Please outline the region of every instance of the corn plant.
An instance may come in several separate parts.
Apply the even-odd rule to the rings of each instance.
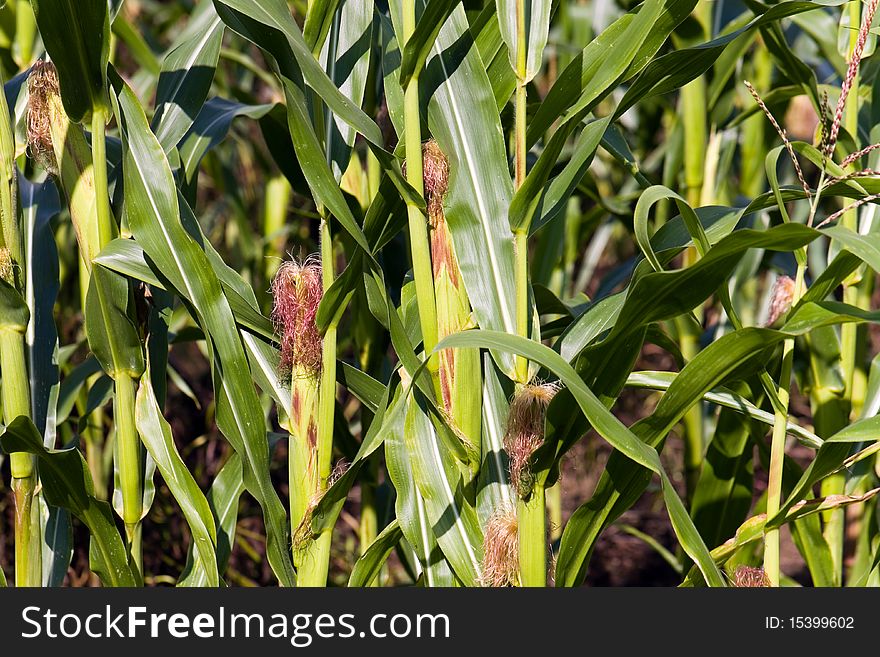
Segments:
[[[722,4],[696,0],[612,1],[286,0],[30,0],[0,7],[0,339],[1,458],[0,581],[22,586],[100,585],[576,586],[594,582],[607,542],[622,537],[657,557],[658,580],[686,586],[880,585],[880,418],[880,373],[873,303],[880,248],[875,210],[880,200],[880,70],[874,56],[877,0]],[[590,472],[591,484],[570,489],[577,466]]]

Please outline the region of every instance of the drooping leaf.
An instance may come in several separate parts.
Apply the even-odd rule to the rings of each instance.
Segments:
[[[242,344],[235,328],[235,321],[219,281],[204,252],[183,227],[171,171],[162,148],[148,126],[142,109],[130,89],[122,87],[119,100],[123,118],[126,207],[128,222],[139,243],[175,288],[193,306],[199,322],[209,336],[217,403],[217,424],[242,458],[245,485],[263,507],[268,536],[267,554],[275,573],[283,585],[293,585],[294,577],[288,548],[289,528],[284,509],[269,476],[269,453],[265,441],[265,423]]]
[[[224,27],[211,2],[200,2],[186,26],[164,58],[156,92],[155,111],[151,126],[163,148],[167,153],[173,148],[188,130],[200,112],[209,92],[219,57]]]
[[[207,500],[177,451],[168,422],[162,417],[148,371],[138,389],[136,401],[136,423],[141,440],[151,455],[171,492],[183,512],[191,531],[196,556],[194,568],[203,572],[206,586],[216,587],[219,583],[216,550],[217,539],[213,516]]]
[[[115,525],[111,508],[109,504],[96,498],[88,466],[78,449],[51,450],[44,447],[41,436],[29,418],[20,415],[10,423],[0,437],[0,445],[6,453],[25,452],[37,455],[40,463],[40,477],[46,501],[53,506],[63,508],[79,518],[88,528],[91,536],[90,559],[91,568],[105,584],[112,586],[139,586],[141,582],[137,570],[131,561],[129,552]]]

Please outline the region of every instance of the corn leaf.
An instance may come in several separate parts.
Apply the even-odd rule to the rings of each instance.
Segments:
[[[64,508],[81,520],[91,534],[90,563],[92,569],[107,586],[141,586],[140,576],[130,559],[129,552],[115,525],[110,505],[106,502],[96,499],[92,480],[86,462],[76,448],[60,450],[48,449],[43,446],[41,436],[29,418],[20,416],[11,422],[0,436],[0,447],[7,452],[24,452],[35,454],[41,463],[40,476],[46,501],[52,506]]]
[[[107,83],[107,67],[109,56],[110,26],[108,4],[105,0],[32,0],[40,33],[47,51],[57,68],[63,104],[66,112],[74,122],[81,122],[93,108],[108,108]]]
[[[217,423],[242,458],[245,485],[263,507],[268,536],[268,559],[282,584],[293,585],[294,577],[288,549],[289,529],[284,509],[269,477],[269,453],[266,447],[263,415],[252,381],[243,347],[236,330],[234,318],[219,281],[204,252],[183,227],[170,168],[161,147],[147,125],[143,111],[130,89],[123,87],[119,99],[124,121],[126,210],[129,224],[138,241],[152,260],[159,265],[165,276],[192,305],[202,326],[211,339],[212,360],[217,397]]]
[[[136,425],[142,441],[152,457],[176,501],[180,506],[190,528],[196,556],[194,568],[204,573],[205,586],[215,587],[219,585],[216,549],[217,536],[213,517],[207,500],[181,458],[174,443],[170,426],[161,414],[148,371],[138,389],[136,401]]]
[[[177,144],[191,126],[206,100],[213,80],[224,32],[224,25],[210,2],[200,2],[184,30],[163,60],[157,88],[152,128],[164,150],[168,152]]]

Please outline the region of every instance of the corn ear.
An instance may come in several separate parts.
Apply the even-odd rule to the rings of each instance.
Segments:
[[[57,74],[53,65],[49,63],[37,63],[28,79],[29,104],[28,109],[28,142],[30,151],[35,160],[56,178],[67,199],[71,218],[84,265],[90,271],[92,261],[100,252],[100,240],[97,216],[97,201],[92,153],[81,125],[71,121],[65,112],[59,90]]]

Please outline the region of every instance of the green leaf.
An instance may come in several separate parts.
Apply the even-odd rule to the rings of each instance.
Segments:
[[[0,278],[0,330],[12,331],[23,334],[25,333],[30,317],[30,312],[25,301],[17,290],[4,280]]]
[[[361,587],[369,585],[378,574],[382,566],[404,535],[396,518],[384,528],[355,563],[348,582],[348,587]]]
[[[684,198],[662,185],[656,185],[645,190],[640,196],[636,206],[633,219],[636,242],[655,271],[662,271],[663,267],[652,247],[649,232],[649,212],[652,206],[662,200],[671,200],[675,202],[681,214],[683,220],[701,256],[705,254],[709,247],[708,241],[695,212],[687,203]]]
[[[62,586],[70,565],[73,553],[73,534],[70,513],[67,509],[49,506],[46,502],[44,497],[41,493],[38,497],[40,508],[42,536],[42,566],[43,576],[42,581],[44,587],[58,587]]]
[[[497,13],[502,35],[508,49],[510,65],[517,74],[522,84],[530,82],[541,68],[544,48],[547,44],[550,22],[551,4],[550,0],[496,0]],[[524,16],[527,23],[523,26],[525,33],[523,41],[526,53],[519,53],[518,22],[518,2],[524,2]],[[520,58],[526,66],[523,71],[518,70]]]
[[[747,249],[752,248],[763,248],[769,250],[792,251],[805,245],[819,236],[819,232],[800,224],[786,224],[763,231],[747,229],[738,230],[720,241],[692,266],[680,270],[656,272],[642,273],[637,270],[627,292],[626,300],[608,337],[603,340],[603,344],[653,322],[664,320],[689,312],[713,293],[724,281]]]
[[[709,546],[717,546],[745,520],[752,505],[754,482],[753,462],[754,457],[752,440],[761,440],[766,433],[766,427],[756,423],[730,409],[723,409],[718,417],[714,434],[708,444],[697,484],[694,490],[690,511],[695,525]]]
[[[218,473],[206,495],[217,529],[216,556],[219,574],[224,573],[235,541],[240,497],[245,492],[240,455],[233,452]],[[188,549],[186,563],[177,586],[196,587],[206,586],[207,579],[204,570],[196,567],[192,542]],[[274,451],[283,436],[276,434],[268,434],[269,451]]]
[[[29,379],[31,396],[32,418],[47,447],[55,447],[57,403],[59,392],[59,377],[57,361],[58,338],[54,314],[54,308],[59,288],[59,275],[58,254],[51,222],[60,210],[57,188],[49,181],[36,185],[20,175],[18,179],[24,239],[25,258],[29,265],[26,269],[25,297],[32,321],[28,325],[26,335],[29,354]]]
[[[490,356],[486,354],[483,359],[482,419],[481,466],[477,483],[477,509],[482,527],[487,522],[496,510],[505,506],[515,507],[515,499],[509,481],[509,467],[503,445],[509,405],[508,400],[512,395],[512,391],[506,391],[503,385],[503,378]]]
[[[365,113],[338,89],[317,61],[305,41],[284,0],[214,0],[215,8],[228,26],[260,47],[271,53],[279,67],[280,73],[298,85],[302,79],[316,92],[335,114],[364,136],[370,143],[381,148],[384,142],[380,129]]]
[[[676,50],[653,60],[641,73],[628,90],[615,111],[615,117],[619,117],[637,102],[678,89],[706,72],[729,45],[742,35],[750,31],[792,15],[816,9],[824,6],[816,2],[782,2],[771,7],[744,27],[697,46]]]
[[[457,581],[439,546],[427,513],[424,501],[414,480],[412,466],[404,436],[404,422],[406,418],[406,404],[402,397],[397,397],[391,408],[384,445],[387,471],[396,491],[395,511],[402,533],[418,558],[425,582],[429,587],[446,586],[453,586]]]
[[[311,126],[307,101],[302,89],[286,78],[282,78],[288,110],[288,125],[299,162],[316,202],[325,205],[339,222],[343,228],[366,254],[371,254],[370,248],[364,235],[345,199],[333,173],[325,157],[323,149]]]
[[[181,458],[174,442],[170,426],[161,414],[148,371],[138,389],[136,400],[136,425],[142,441],[155,462],[171,493],[177,502],[190,528],[196,556],[194,569],[204,572],[205,586],[218,587],[219,579],[215,547],[217,539],[214,520],[207,500]]]
[[[763,538],[767,523],[766,514],[759,514],[748,519],[738,528],[734,536],[711,551],[712,557],[719,566],[724,564],[741,549],[751,543]],[[790,522],[812,516],[823,511],[863,503],[880,493],[880,489],[874,489],[862,495],[849,496],[845,495],[834,496],[830,498],[818,498],[803,502],[795,508],[791,509],[783,522]],[[695,567],[687,576],[682,584],[683,588],[698,585],[703,582],[699,572]]]
[[[205,253],[183,226],[171,171],[162,148],[148,127],[143,111],[131,90],[126,86],[120,90],[119,100],[123,118],[125,207],[129,225],[139,244],[172,284],[191,304],[210,342],[209,346],[217,398],[217,425],[242,457],[245,485],[262,507],[268,535],[267,555],[274,572],[283,585],[293,585],[294,577],[289,551],[289,529],[285,511],[269,477],[269,454],[265,441],[265,424],[259,400],[251,378],[246,356],[235,325],[235,320],[220,283]]]
[[[86,326],[90,348],[104,370],[114,380],[120,376],[127,376],[134,379],[138,379],[144,370],[143,348],[138,331],[130,319],[130,292],[127,280],[112,271],[99,267],[94,267],[90,278],[85,308]]]
[[[330,4],[340,4],[329,31],[329,36],[319,54],[328,76],[342,93],[358,108],[362,105],[366,88],[373,39],[374,9],[371,4],[354,0],[336,0]],[[355,129],[342,119],[334,117],[329,108],[325,110],[324,123],[325,133],[323,142],[337,182],[342,176],[349,164],[356,135]],[[313,6],[317,7],[320,3],[316,2],[309,6],[310,13]],[[306,31],[309,26],[307,14]]]
[[[513,197],[508,217],[512,231],[524,229],[533,232],[553,219],[567,202],[568,198],[583,178],[604,135],[610,124],[610,117],[599,120],[589,123],[582,131],[576,143],[570,159],[560,174],[548,186],[547,181],[552,171],[557,167],[559,157],[570,133],[576,124],[572,122],[569,127],[558,130],[550,140],[536,163],[529,172],[523,184]],[[533,221],[537,216],[538,221],[533,227]]]
[[[425,509],[435,537],[457,577],[467,586],[475,586],[479,581],[482,565],[482,533],[476,513],[464,496],[464,482],[455,460],[431,419],[420,403],[417,392],[406,400],[406,417],[404,427],[404,441],[408,451],[414,479],[425,505]]]
[[[854,254],[870,266],[875,272],[880,270],[880,233],[857,234],[841,224],[824,229],[822,232],[830,236],[848,251]]]
[[[107,0],[31,0],[35,11],[39,31],[46,49],[57,69],[62,99],[66,112],[73,122],[81,122],[92,109],[108,107],[107,86],[107,66],[109,58],[110,24]]]
[[[620,17],[597,36],[564,69],[530,121],[527,138],[528,145],[534,144],[564,112],[568,112],[566,122],[575,117],[581,117],[619,83],[634,76],[650,61],[671,33],[692,11],[696,4],[694,0],[657,0],[643,3],[634,10]]]
[[[146,283],[165,291],[166,286],[174,288],[164,277],[160,280],[161,272],[155,270],[155,264],[148,261],[143,249],[136,241],[128,239],[115,239],[108,244],[94,261],[105,268]],[[235,280],[243,282],[238,274],[230,270],[224,263],[221,269],[214,260],[220,258],[208,243],[202,242],[214,267],[215,274],[222,277],[220,282],[236,321],[239,326],[255,333],[265,340],[271,341],[275,339],[275,334],[270,321],[239,293]],[[191,212],[187,206],[186,211]]]
[[[163,61],[157,87],[155,104],[156,110],[152,122],[152,127],[163,149],[168,153],[176,145],[193,123],[208,95],[213,79],[219,56],[224,30],[223,24],[210,2],[200,2],[184,30],[178,37]]]
[[[308,4],[303,30],[303,37],[308,48],[314,53],[322,43],[323,45],[330,30],[339,5],[342,0],[314,0]]]
[[[237,526],[239,501],[245,489],[242,477],[241,459],[237,453],[233,453],[217,475],[207,494],[207,500],[212,512],[215,524],[218,529],[216,553],[218,572],[223,573],[232,550]],[[204,569],[196,567],[192,543],[188,551],[186,563],[178,583],[182,587],[202,587],[207,585],[207,576]]]
[[[437,348],[460,347],[491,347],[510,350],[542,365],[555,374],[572,395],[595,430],[632,463],[637,464],[659,476],[662,484],[663,494],[673,527],[685,552],[694,560],[709,583],[714,586],[724,586],[724,580],[711,558],[708,551],[660,462],[657,451],[643,442],[615,417],[589,389],[571,366],[558,354],[549,348],[520,337],[482,330],[476,330],[456,334],[441,341]]]
[[[63,508],[79,518],[91,533],[90,560],[91,568],[101,579],[104,584],[110,586],[141,586],[141,580],[133,563],[129,561],[129,552],[116,527],[110,505],[96,498],[88,466],[78,449],[51,450],[44,447],[39,433],[29,418],[21,415],[11,422],[0,436],[0,445],[6,453],[23,452],[34,454],[39,458],[41,483],[46,500],[50,505]]]
[[[438,34],[448,18],[458,5],[461,0],[428,0],[420,16],[413,33],[407,41],[403,50],[399,73],[399,83],[402,88],[406,89],[412,76],[420,74],[431,51]]]
[[[346,472],[332,484],[312,511],[312,532],[316,535],[334,526],[344,504],[361,468],[372,454],[382,446],[389,432],[394,430],[399,422],[398,413],[394,410],[399,403],[397,396],[398,387],[392,381],[382,392],[378,405],[374,410],[375,414],[367,432]]]
[[[776,420],[774,414],[763,410],[741,395],[731,390],[721,387],[711,390],[703,395],[704,400],[737,412],[768,426],[772,426]],[[663,391],[668,390],[671,384],[680,375],[673,372],[651,371],[637,371],[630,374],[627,379],[626,386]],[[818,449],[824,441],[818,436],[799,425],[790,419],[787,424],[787,434],[794,436],[803,444],[814,449]]]
[[[235,118],[245,117],[257,120],[261,119],[277,106],[272,104],[252,105],[242,104],[215,96],[202,105],[189,130],[181,141],[179,148],[180,165],[187,181],[192,180],[204,156],[225,138]]]
[[[813,485],[829,475],[841,469],[852,450],[852,443],[874,443],[878,441],[878,431],[880,431],[880,416],[858,420],[828,438],[817,452],[815,457],[804,472],[801,478],[776,515],[768,520],[768,527],[777,527],[785,521],[786,516],[797,504],[801,503],[810,495]]]

